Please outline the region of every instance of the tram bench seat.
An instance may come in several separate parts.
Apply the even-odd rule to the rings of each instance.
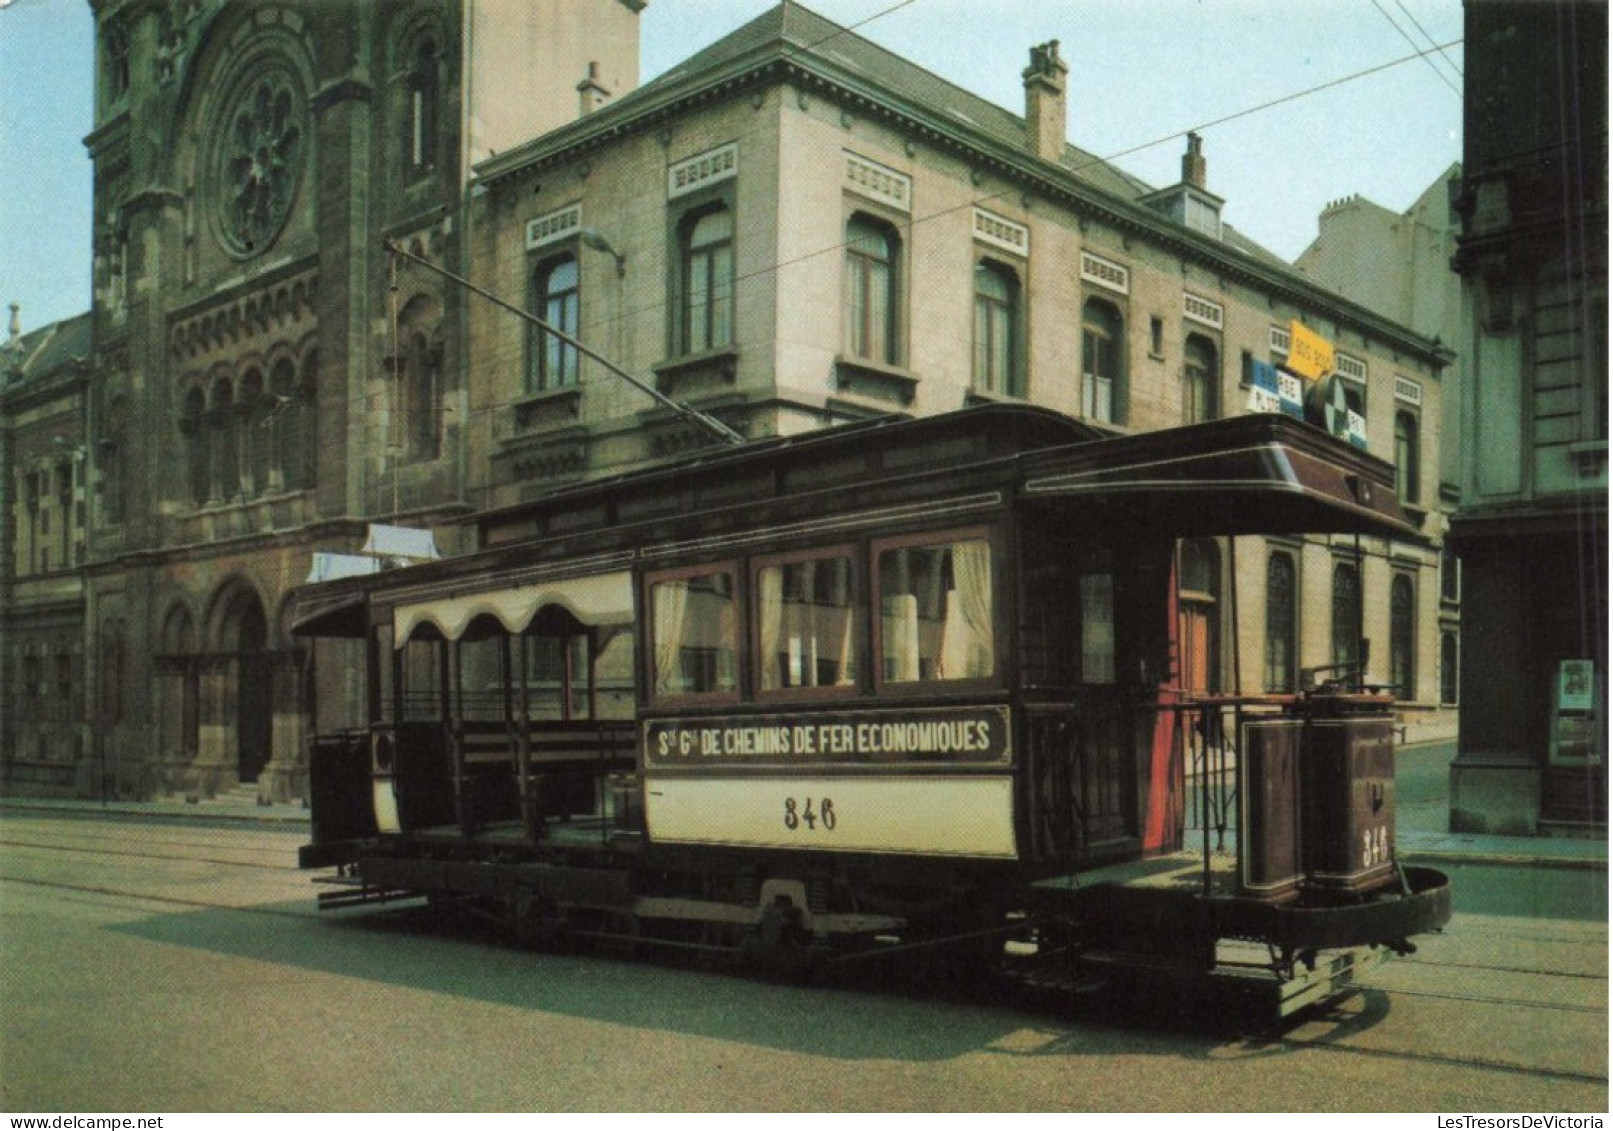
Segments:
[[[529,775],[525,788],[533,801],[533,811],[547,819],[600,814],[605,776],[634,769],[636,734],[630,721],[607,724],[543,721],[532,724],[529,731]],[[463,792],[474,826],[519,816],[521,791],[516,772],[518,757],[515,737],[502,722],[467,722],[462,726]]]

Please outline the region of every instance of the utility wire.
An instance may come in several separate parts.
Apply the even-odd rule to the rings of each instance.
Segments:
[[[1460,39],[1367,68],[1213,119],[1194,125],[1074,166],[1061,166],[1066,172],[1079,173],[1187,136],[1230,123],[1394,68],[1424,57],[1432,51],[1459,44]],[[842,251],[848,246],[844,240],[734,277],[733,284],[750,281],[820,257]],[[903,227],[909,229],[1009,195],[1017,190],[1010,188],[978,196],[957,205],[911,219]],[[625,311],[611,319],[590,325],[597,326],[620,319],[648,313],[664,308],[664,304]]]
[[[1396,0],[1397,5],[1430,45],[1437,42],[1402,0]],[[1443,48],[1436,48],[1441,58],[1460,79],[1464,78],[1463,70],[1446,54]]]
[[[1462,43],[1460,38],[1425,49],[1414,49],[1413,53],[1390,60],[1157,137],[1153,139],[1074,166],[1061,166],[1067,173],[1079,173],[1184,137],[1191,133],[1198,133],[1273,109],[1395,68]],[[789,267],[842,251],[847,245],[844,240],[734,277],[732,286],[764,277]],[[1017,190],[1009,188],[975,197],[961,204],[911,219],[903,227],[908,230],[1008,195]],[[665,310],[671,298],[654,305],[627,310],[587,324],[589,330],[598,329],[626,319]],[[917,0],[903,0],[851,26],[860,27],[912,4]],[[817,42],[825,42],[852,29],[848,26]],[[506,309],[519,310],[513,304],[497,299]]]
[[[1419,48],[1416,40],[1400,26],[1400,25],[1378,0],[1372,0],[1374,6],[1390,24],[1414,49]],[[1428,64],[1438,78],[1460,98],[1461,92],[1438,67],[1431,56],[1425,55]],[[1401,10],[1405,11],[1404,5],[1400,3]],[[1407,12],[1408,18],[1411,13]]]

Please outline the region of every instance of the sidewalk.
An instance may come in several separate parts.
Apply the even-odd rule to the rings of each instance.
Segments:
[[[1448,832],[1448,768],[1454,744],[1440,742],[1400,748],[1397,752],[1397,843],[1399,856],[1407,863],[1455,863],[1607,869],[1608,840],[1500,836]],[[0,797],[0,816],[56,813],[152,820],[199,820],[220,824],[254,823],[267,827],[307,832],[310,818],[302,803],[259,806],[248,790],[190,802],[177,798],[143,802]]]
[[[189,802],[181,798],[168,798],[143,802],[111,800],[104,803],[91,799],[71,799],[0,797],[0,818],[23,814],[41,815],[53,814],[163,821],[189,820],[232,825],[251,823],[269,827],[308,832],[310,813],[300,803],[260,806],[254,799],[240,794],[223,794],[218,797]]]
[[[1607,869],[1608,839],[1576,839],[1453,833],[1449,831],[1449,765],[1456,751],[1451,740],[1397,748],[1396,757],[1397,814],[1396,833],[1398,856],[1407,863],[1479,863]]]

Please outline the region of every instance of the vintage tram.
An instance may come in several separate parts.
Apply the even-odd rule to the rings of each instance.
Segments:
[[[1333,531],[1414,540],[1386,464],[1287,417],[1249,416],[1137,436],[1115,436],[1045,409],[992,403],[930,418],[871,421],[721,449],[477,515],[478,552],[305,586],[295,596],[294,631],[309,639],[314,691],[362,675],[365,718],[317,717],[310,755],[312,835],[300,862],[328,872],[322,906],[424,896],[496,913],[524,940],[596,935],[751,954],[790,965],[860,961],[914,947],[1002,955],[1070,982],[1139,979],[1252,991],[1284,1014],[1346,986],[1369,963],[1449,918],[1446,878],[1395,859],[1391,699],[1339,676],[1290,696],[1201,696],[1182,686],[1175,561],[1182,538]]]

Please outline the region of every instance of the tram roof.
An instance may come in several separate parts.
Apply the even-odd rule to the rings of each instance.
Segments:
[[[987,479],[1027,502],[1166,537],[1255,534],[1355,533],[1419,542],[1423,537],[1396,497],[1393,467],[1304,423],[1277,415],[1252,415],[1134,435],[1120,435],[1039,406],[995,403],[922,418],[890,417],[707,450],[649,468],[565,488],[540,498],[476,514],[484,551],[373,575],[309,584],[298,590],[292,631],[304,635],[360,635],[364,630],[364,595],[378,587],[401,590],[470,580],[493,569],[508,583],[532,569],[506,560],[511,547],[658,522],[678,523],[698,515],[825,494],[847,497],[945,477],[945,489]]]

